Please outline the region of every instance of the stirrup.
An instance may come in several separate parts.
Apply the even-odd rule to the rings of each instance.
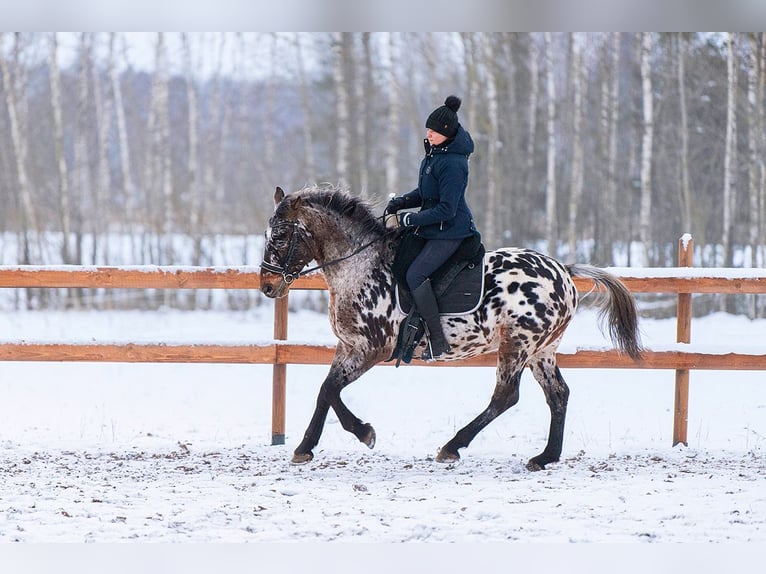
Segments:
[[[434,354],[431,340],[429,335],[427,339],[426,349],[424,351],[421,356],[421,360],[428,362],[438,360],[442,358],[452,350],[450,346],[445,340],[444,346],[438,354]]]

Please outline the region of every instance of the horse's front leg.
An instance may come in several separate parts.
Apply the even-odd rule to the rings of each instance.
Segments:
[[[380,353],[370,353],[366,354],[358,349],[347,349],[339,342],[331,368],[320,388],[314,413],[302,440],[294,452],[292,462],[296,464],[304,463],[313,459],[313,449],[319,442],[330,406],[334,410],[343,428],[356,436],[359,440],[370,448],[374,448],[376,435],[373,427],[368,423],[363,422],[347,408],[340,397],[341,390],[356,380],[378,362],[382,359]]]

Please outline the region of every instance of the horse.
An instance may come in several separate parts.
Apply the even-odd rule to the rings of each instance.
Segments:
[[[388,360],[395,346],[399,326],[404,317],[395,301],[395,283],[391,268],[402,229],[389,229],[368,203],[335,186],[310,186],[288,195],[278,186],[274,195],[275,209],[265,232],[264,252],[260,271],[261,291],[269,298],[284,297],[297,277],[322,268],[329,292],[329,321],[338,341],[330,369],[319,390],[314,411],[301,442],[294,450],[292,464],[303,464],[312,460],[330,408],[335,412],[343,428],[372,450],[376,441],[375,429],[352,413],[341,399],[341,391],[378,363]],[[521,374],[527,366],[542,388],[550,411],[549,435],[544,450],[526,463],[529,470],[540,470],[559,459],[562,449],[569,390],[557,365],[556,350],[576,310],[579,296],[572,277],[588,277],[605,296],[599,300],[600,317],[606,319],[611,340],[618,350],[637,360],[643,351],[638,331],[638,315],[634,298],[618,278],[597,267],[580,264],[565,265],[548,256],[529,249],[504,247],[484,254],[484,291],[478,309],[462,316],[441,316],[442,327],[452,350],[438,360],[453,361],[497,351],[496,385],[487,407],[437,451],[436,460],[445,464],[460,460],[459,449],[466,447],[484,427],[518,402]],[[314,260],[316,267],[305,268]]]

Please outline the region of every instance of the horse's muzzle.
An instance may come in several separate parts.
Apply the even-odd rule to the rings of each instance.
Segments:
[[[289,285],[280,278],[273,281],[265,280],[262,275],[261,280],[261,292],[266,296],[270,298],[280,298],[286,295],[289,289]]]

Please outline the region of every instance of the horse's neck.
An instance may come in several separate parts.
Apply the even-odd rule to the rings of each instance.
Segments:
[[[372,277],[373,272],[389,273],[390,265],[385,260],[385,255],[382,251],[385,247],[385,241],[375,241],[375,234],[365,233],[352,223],[345,226],[336,220],[317,219],[312,226],[312,237],[315,255],[320,265],[326,265],[323,271],[330,290],[336,292],[357,288],[364,283],[363,278]],[[357,254],[351,255],[369,242],[373,243]]]

